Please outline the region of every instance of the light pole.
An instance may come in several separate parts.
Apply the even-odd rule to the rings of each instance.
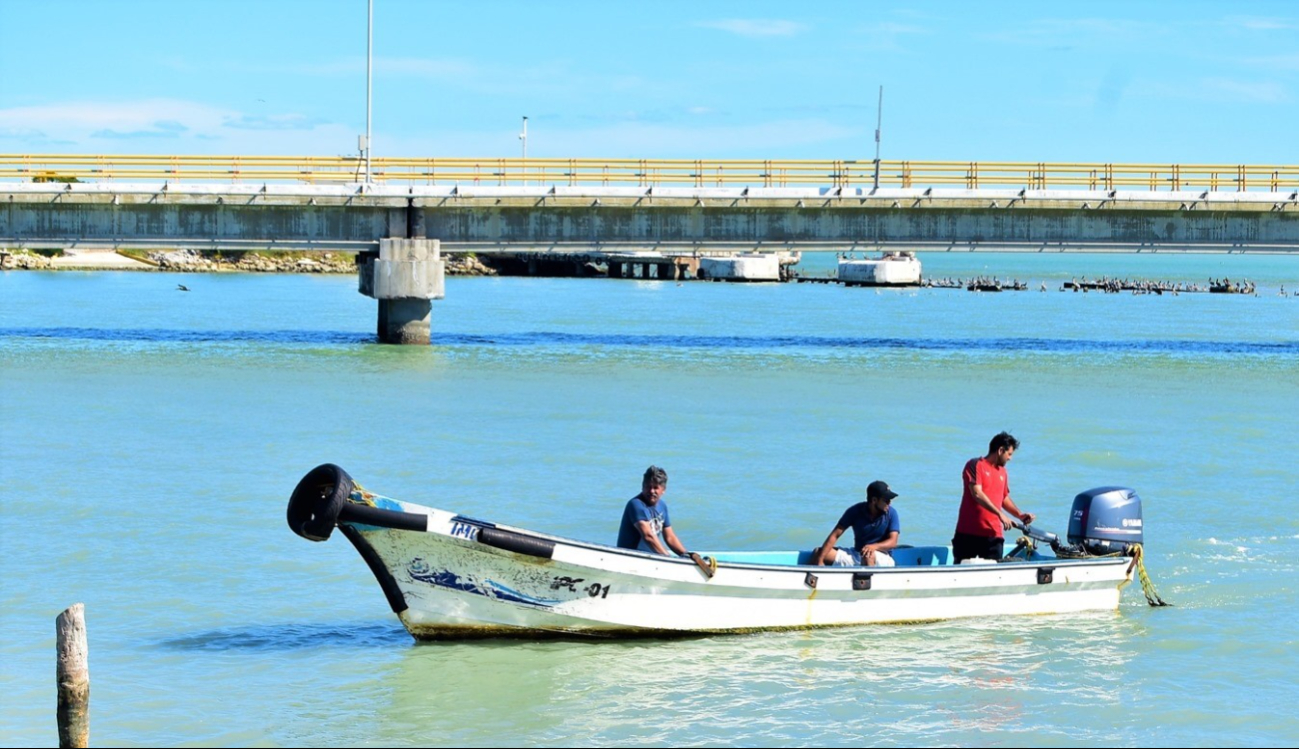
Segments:
[[[881,131],[882,127],[882,107],[883,87],[881,83],[879,90],[879,98],[877,110],[877,127],[875,130],[875,138],[876,150],[874,164],[873,192],[878,190],[879,184]]]
[[[518,137],[521,141],[522,147],[522,158],[526,163],[527,153],[527,131],[528,117],[523,115],[522,120],[522,130]],[[524,175],[523,183],[526,184],[526,164],[520,168]]]
[[[372,76],[373,0],[368,0],[367,29],[367,69],[366,114],[365,159],[365,181],[368,185],[372,180],[371,173],[371,165],[372,137],[371,133],[372,121]]]

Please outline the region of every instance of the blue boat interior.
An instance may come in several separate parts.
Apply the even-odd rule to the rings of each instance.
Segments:
[[[800,550],[798,551],[737,551],[699,552],[704,555],[712,557],[720,563],[775,565],[781,566],[814,565],[813,556],[817,550]],[[951,546],[901,546],[894,549],[891,554],[897,566],[949,566],[953,565]],[[1029,560],[1051,559],[1035,552]]]

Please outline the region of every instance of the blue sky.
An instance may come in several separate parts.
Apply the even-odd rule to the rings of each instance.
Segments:
[[[517,156],[520,115],[529,115],[529,156],[568,157],[873,159],[877,86],[885,86],[883,156],[890,159],[1206,163],[1299,163],[1299,2],[896,3],[890,2],[459,2],[375,0],[374,149],[375,156]],[[365,0],[113,0],[0,0],[0,153],[260,154],[352,155],[365,125]]]

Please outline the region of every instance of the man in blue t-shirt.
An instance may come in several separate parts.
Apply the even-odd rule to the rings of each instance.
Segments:
[[[617,543],[619,547],[669,555],[669,547],[682,557],[688,554],[684,545],[672,530],[667,505],[661,498],[666,489],[667,475],[665,469],[651,465],[644,474],[641,493],[629,500],[623,512]]]
[[[817,564],[839,566],[894,566],[894,561],[888,552],[896,547],[900,531],[899,515],[891,506],[891,501],[897,496],[884,481],[874,481],[867,487],[867,500],[852,506],[844,513],[814,557]],[[854,545],[852,549],[836,548],[835,544],[849,526],[854,530]]]

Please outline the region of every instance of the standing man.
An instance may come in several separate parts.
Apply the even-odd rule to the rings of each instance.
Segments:
[[[888,551],[896,548],[900,532],[900,522],[898,512],[891,507],[891,501],[897,496],[884,481],[874,481],[867,488],[866,501],[855,504],[845,511],[815,556],[818,565],[847,566],[896,566]],[[835,544],[848,527],[853,528],[854,544],[852,549],[835,548]]]
[[[1007,432],[1001,432],[991,439],[986,457],[970,459],[963,470],[963,484],[964,490],[955,533],[952,543],[955,564],[959,564],[965,559],[977,557],[999,560],[1004,556],[1004,531],[1013,527],[1013,519],[1017,518],[1028,526],[1036,517],[1031,513],[1021,512],[1010,496],[1006,467],[1019,445],[1019,441]]]
[[[665,469],[652,465],[644,473],[641,493],[629,500],[622,516],[617,545],[622,548],[633,549],[669,556],[669,547],[680,556],[688,555],[687,549],[672,530],[667,504],[661,499],[666,490],[667,476]]]

